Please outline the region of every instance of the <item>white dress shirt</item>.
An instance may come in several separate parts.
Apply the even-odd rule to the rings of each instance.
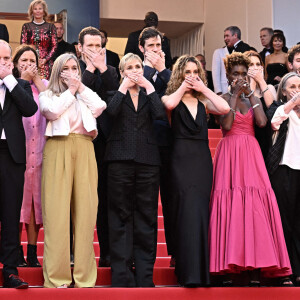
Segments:
[[[6,91],[6,87],[11,92],[18,83],[16,79],[15,79],[13,75],[7,75],[2,81],[0,78],[0,104],[3,111],[4,106]],[[5,133],[3,128],[1,135],[1,139],[6,139]]]

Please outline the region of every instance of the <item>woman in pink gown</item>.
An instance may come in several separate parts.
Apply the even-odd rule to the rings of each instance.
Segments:
[[[35,115],[29,118],[23,118],[23,122],[26,138],[26,165],[23,198],[20,221],[20,236],[22,232],[23,223],[26,223],[27,238],[28,242],[27,249],[27,264],[24,259],[22,245],[20,248],[19,266],[40,267],[37,257],[37,241],[39,229],[43,223],[42,219],[41,200],[41,178],[43,151],[45,140],[46,119],[38,110]],[[38,74],[38,57],[36,52],[32,46],[22,45],[17,48],[13,58],[14,68],[13,72],[16,78],[21,78],[30,82],[31,87],[34,99],[39,107],[39,93],[45,90],[49,82],[44,79],[41,80]]]
[[[209,233],[210,255],[210,273],[220,275],[250,271],[250,286],[260,286],[260,270],[264,276],[273,277],[282,277],[282,286],[288,286],[292,284],[288,276],[292,273],[286,246],[277,202],[269,180],[264,161],[259,145],[254,135],[254,122],[260,127],[264,127],[267,121],[260,99],[254,96],[247,81],[247,73],[250,62],[249,58],[240,53],[233,53],[224,59],[228,79],[230,86],[230,91],[222,96],[228,102],[232,110],[226,115],[219,118],[223,133],[223,138],[219,144],[215,155],[213,172],[214,176],[210,206],[210,222]],[[232,285],[232,281],[228,277],[224,281],[224,285]]]

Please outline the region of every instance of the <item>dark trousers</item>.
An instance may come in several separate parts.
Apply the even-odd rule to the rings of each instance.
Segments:
[[[164,219],[164,224],[165,236],[168,253],[170,255],[174,255],[175,230],[174,229],[175,223],[174,219],[175,217],[174,206],[171,200],[172,194],[172,189],[170,171],[171,147],[167,146],[163,147],[159,147],[161,161],[162,163],[160,169],[160,193]]]
[[[104,159],[106,144],[105,138],[99,134],[96,141],[94,143],[95,154],[97,163],[98,173],[98,201],[97,224],[97,233],[100,249],[100,256],[104,258],[105,257],[109,256],[109,241],[108,218],[108,214],[107,191],[107,164]]]
[[[296,277],[300,276],[300,170],[295,170],[288,167],[284,165],[280,165],[273,175],[272,174],[270,178],[272,186],[276,196],[280,212],[285,238],[293,273]]]
[[[153,271],[156,255],[157,231],[157,211],[159,184],[159,167],[141,164],[130,161],[112,162],[108,164],[108,207],[110,247],[112,278],[112,286],[117,287],[153,287]],[[133,273],[132,266],[133,258],[135,263],[135,274]]]
[[[0,260],[3,264],[3,276],[5,281],[10,274],[18,275],[17,267],[19,244],[19,227],[21,204],[22,206],[24,180],[25,164],[19,164],[15,163],[10,154],[6,140],[0,140],[0,210],[1,232]]]

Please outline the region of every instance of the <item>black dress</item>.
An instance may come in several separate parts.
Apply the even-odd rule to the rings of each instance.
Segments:
[[[199,101],[196,119],[194,120],[186,105],[181,101],[177,107],[172,111],[172,130],[174,137],[174,142],[171,160],[171,171],[172,179],[175,215],[175,233],[176,243],[175,247],[176,267],[176,273],[179,284],[186,286],[205,286],[210,284],[209,269],[208,231],[209,221],[209,203],[212,184],[212,162],[211,155],[208,144],[208,132],[206,118],[206,113],[204,105]]]
[[[268,77],[266,82],[269,84],[275,85],[279,84],[279,81],[275,80],[276,75],[277,76],[282,77],[289,72],[286,65],[281,63],[272,63],[267,65],[267,71]]]

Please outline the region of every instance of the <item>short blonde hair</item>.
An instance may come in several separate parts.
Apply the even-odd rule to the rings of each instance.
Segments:
[[[141,59],[138,55],[131,53],[127,53],[127,54],[123,56],[121,60],[120,59],[119,68],[120,72],[123,72],[125,68],[126,63],[135,59],[139,61],[139,62],[142,66],[143,68],[143,64]]]
[[[33,20],[33,10],[35,5],[40,4],[43,6],[44,14],[44,21],[48,16],[48,8],[47,3],[43,0],[33,0],[30,4],[28,10],[28,18],[31,20]]]
[[[66,85],[62,80],[60,75],[63,70],[63,68],[67,62],[71,59],[74,59],[77,65],[78,71],[79,76],[81,77],[81,71],[79,63],[77,57],[72,53],[67,53],[60,55],[55,61],[52,70],[49,82],[48,89],[51,92],[55,95],[59,95],[65,91],[66,91],[68,87]]]

